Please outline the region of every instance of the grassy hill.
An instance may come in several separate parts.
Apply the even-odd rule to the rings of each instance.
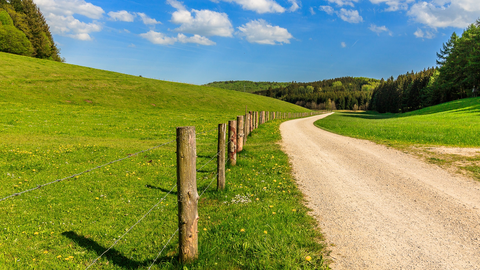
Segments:
[[[280,88],[281,86],[285,87],[291,84],[286,82],[263,82],[241,81],[221,81],[219,82],[214,82],[206,84],[205,86],[210,86],[229,90],[233,90],[243,92],[252,93],[258,91],[267,90],[270,88]]]
[[[0,53],[0,194],[0,198],[93,168],[155,146],[165,145],[82,175],[0,202],[0,269],[83,269],[115,242],[158,202],[160,204],[94,265],[93,269],[148,269],[164,246],[166,246],[152,269],[181,269],[176,256],[178,251],[178,235],[168,242],[177,229],[175,127],[194,125],[197,131],[197,182],[199,193],[204,192],[199,203],[199,260],[187,267],[193,269],[305,268],[310,269],[326,268],[323,258],[323,247],[313,221],[302,204],[302,196],[291,177],[288,159],[276,143],[280,138],[277,121],[270,122],[253,132],[243,152],[239,154],[237,166],[227,169],[227,188],[223,193],[215,190],[215,162],[207,163],[216,153],[216,126],[244,113],[245,109],[296,112],[307,111],[301,107],[265,97],[215,88],[160,81],[43,60]]]

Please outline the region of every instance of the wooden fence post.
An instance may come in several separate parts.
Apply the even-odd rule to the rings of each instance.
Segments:
[[[229,163],[231,166],[235,166],[236,164],[236,147],[237,141],[236,143],[237,138],[236,131],[237,121],[233,120],[231,121],[229,121],[229,132],[228,151]]]
[[[243,150],[244,134],[244,116],[237,116],[237,147],[236,152],[238,153],[242,151]]]
[[[227,124],[223,123],[218,125],[218,146],[217,167],[217,190],[223,190],[225,187],[225,151],[226,129],[226,125]]]
[[[244,145],[246,145],[247,139],[248,136],[250,131],[249,132],[250,124],[250,114],[247,112],[245,116],[245,121],[244,125],[245,123],[244,136]]]
[[[199,196],[198,197],[196,182],[196,142],[195,127],[177,127],[177,190],[178,210],[179,232],[179,259],[182,264],[192,262],[198,258],[198,220],[199,218],[197,209]]]

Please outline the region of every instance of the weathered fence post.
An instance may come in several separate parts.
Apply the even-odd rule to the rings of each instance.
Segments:
[[[218,125],[218,146],[217,167],[217,190],[223,190],[225,187],[225,151],[226,129],[226,125],[227,124],[223,123]]]
[[[199,196],[198,197],[196,182],[196,142],[195,127],[177,127],[177,189],[179,232],[179,259],[182,264],[192,262],[198,258],[198,220],[199,218],[197,209]]]
[[[237,147],[236,152],[238,153],[242,151],[243,150],[244,134],[244,116],[237,116]]]
[[[245,120],[244,127],[245,125],[244,134],[244,145],[246,145],[248,134],[249,136],[250,130],[249,132],[250,126],[250,114],[247,112],[245,116]]]
[[[233,120],[231,121],[229,121],[229,135],[228,148],[229,164],[233,166],[237,165],[236,164],[236,150],[237,138],[236,131],[237,121]]]

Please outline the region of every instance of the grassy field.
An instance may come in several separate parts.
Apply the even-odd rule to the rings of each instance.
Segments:
[[[301,112],[306,110],[288,103],[253,95],[213,88],[159,81],[41,60],[0,53],[0,140],[0,198],[128,156],[132,153],[165,143],[169,144],[68,180],[0,202],[0,269],[84,269],[133,225],[153,206],[160,201],[159,205],[90,269],[147,269],[177,228],[175,148],[175,127],[194,125],[197,131],[197,168],[201,168],[216,152],[216,125],[245,112],[245,105],[251,110]],[[215,162],[209,163],[198,172],[197,179],[199,193],[205,190],[199,204],[199,238],[200,258],[187,269],[326,269],[321,237],[302,203],[302,197],[291,177],[287,156],[281,152],[276,142],[280,139],[278,128],[280,121],[273,121],[255,131],[249,139],[244,152],[239,155],[238,166],[227,169],[227,189],[223,192],[215,192],[215,181],[209,186],[215,175]],[[174,236],[151,269],[183,269],[177,262],[178,237]]]
[[[464,171],[468,171],[475,177],[480,180],[480,155],[468,157],[463,157],[456,155],[440,155],[428,150],[434,147],[442,146],[449,147],[459,147],[476,148],[480,147],[480,98],[478,97],[450,102],[403,114],[380,114],[372,112],[365,112],[357,113],[349,112],[337,113],[315,123],[319,127],[339,134],[373,141],[418,154],[426,158],[429,162],[448,167],[454,167]]]

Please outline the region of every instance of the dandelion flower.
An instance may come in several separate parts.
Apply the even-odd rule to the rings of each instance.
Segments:
[[[46,250],[42,253],[47,254],[49,252]]]
[[[36,232],[35,231],[34,235],[38,235],[40,233]]]
[[[292,209],[292,212],[296,212],[296,209]]]
[[[311,261],[312,257],[311,259],[311,256],[307,256],[304,258],[308,261]]]
[[[277,214],[275,213],[277,212],[272,212],[273,215]]]
[[[241,232],[245,232],[245,229],[243,228],[239,231]]]
[[[202,229],[205,231],[207,231],[207,228]]]
[[[267,231],[264,231],[264,234],[267,234]]]
[[[57,258],[61,258],[62,256],[63,255],[58,255]]]
[[[268,206],[271,208],[273,208],[273,205]]]

